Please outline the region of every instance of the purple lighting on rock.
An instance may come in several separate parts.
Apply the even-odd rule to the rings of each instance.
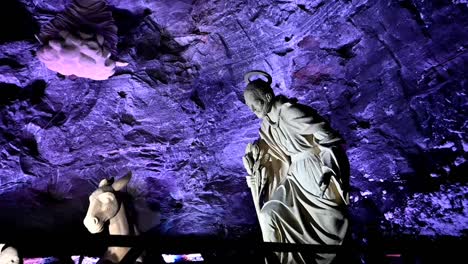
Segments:
[[[164,258],[165,263],[169,263],[186,262],[199,262],[204,261],[204,260],[201,254],[197,253],[194,253],[190,254],[175,255],[167,254],[162,254],[163,260]]]
[[[273,88],[277,94],[284,94],[314,108],[329,120],[345,139],[351,166],[351,214],[357,223],[356,232],[364,236],[376,229],[384,236],[407,234],[426,236],[465,236],[468,222],[466,176],[468,169],[466,125],[468,46],[468,6],[460,1],[437,3],[426,1],[270,1],[177,1],[107,0],[118,28],[117,55],[129,66],[118,68],[108,80],[69,79],[48,70],[31,51],[40,46],[33,36],[43,24],[64,9],[68,1],[35,0],[33,4],[23,0],[14,5],[7,1],[1,12],[16,12],[20,18],[2,25],[19,25],[21,21],[30,21],[30,27],[3,34],[0,43],[0,186],[1,232],[36,230],[77,234],[87,233],[82,223],[89,195],[101,179],[122,176],[128,171],[134,172],[128,191],[153,215],[159,214],[161,222],[153,231],[171,235],[191,235],[259,239],[259,230],[241,159],[247,144],[257,138],[260,123],[243,103],[243,75],[253,69],[262,69],[274,76]]]

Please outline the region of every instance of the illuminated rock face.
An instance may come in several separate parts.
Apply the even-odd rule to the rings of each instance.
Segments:
[[[34,52],[41,46],[34,38],[40,27],[64,9],[68,1],[16,1],[8,0],[1,12],[19,11],[18,16],[4,23],[26,21],[29,27],[2,33],[0,45],[0,207],[3,213],[0,219],[2,228],[14,225],[22,230],[39,229],[86,233],[81,221],[86,212],[87,198],[98,181],[105,177],[119,177],[131,170],[134,176],[129,186],[140,199],[146,200],[150,208],[161,213],[160,231],[171,234],[204,234],[232,237],[248,235],[260,236],[241,158],[247,143],[256,139],[260,123],[243,103],[243,73],[253,69],[265,70],[274,77],[273,87],[276,93],[298,98],[300,102],[315,108],[346,138],[351,167],[351,210],[365,232],[367,226],[381,226],[385,232],[405,231],[433,235],[461,235],[466,224],[467,214],[463,198],[468,189],[461,183],[467,170],[466,97],[468,62],[466,28],[468,24],[468,5],[459,1],[452,4],[429,1],[300,1],[216,1],[142,1],[132,0],[108,1],[118,29],[117,56],[130,65],[120,68],[107,80],[95,81],[84,78],[65,78],[47,69]],[[425,212],[425,217],[418,217],[417,211]]]

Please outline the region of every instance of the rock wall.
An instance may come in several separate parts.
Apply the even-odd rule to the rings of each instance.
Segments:
[[[109,80],[98,81],[60,76],[46,68],[34,55],[40,45],[33,36],[70,1],[6,0],[2,10],[3,27],[0,42],[0,205],[3,211],[0,221],[6,227],[15,223],[19,229],[69,230],[86,231],[81,223],[93,185],[104,177],[120,176],[131,170],[134,175],[129,190],[152,209],[161,213],[160,231],[169,234],[190,234],[235,237],[258,234],[255,213],[245,181],[241,158],[246,144],[256,139],[259,122],[243,103],[243,74],[254,68],[272,73],[274,90],[318,109],[346,139],[352,170],[352,213],[357,221],[357,230],[366,231],[370,225],[389,235],[400,233],[459,236],[466,235],[467,224],[466,181],[468,140],[466,134],[468,52],[468,6],[464,1],[372,0],[205,1],[185,0],[164,1],[109,0],[119,30],[118,57],[130,64],[121,68]],[[28,220],[17,221],[25,215],[31,215]]]

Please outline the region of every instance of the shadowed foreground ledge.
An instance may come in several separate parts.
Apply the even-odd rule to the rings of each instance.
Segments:
[[[165,237],[150,235],[136,237],[132,236],[87,235],[81,236],[70,234],[63,234],[59,236],[53,236],[37,233],[26,235],[2,235],[0,242],[15,246],[25,258],[31,258],[57,256],[83,255],[91,257],[99,257],[107,246],[123,246],[134,247],[121,263],[125,264],[144,250],[155,261],[161,261],[161,254],[177,254],[200,253],[204,256],[206,263],[242,263],[240,261],[249,261],[249,263],[262,263],[264,256],[276,252],[293,252],[297,251],[304,252],[338,253],[336,263],[361,263],[360,260],[364,259],[370,263],[452,263],[466,254],[462,251],[468,240],[464,238],[442,237],[437,239],[429,238],[400,237],[398,240],[384,239],[378,244],[371,244],[366,247],[358,246],[350,240],[345,246],[333,246],[294,244],[268,243],[259,241],[239,240],[226,240],[207,237]]]

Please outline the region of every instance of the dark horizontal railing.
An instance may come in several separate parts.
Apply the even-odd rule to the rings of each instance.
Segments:
[[[276,243],[246,240],[227,240],[210,238],[190,237],[171,237],[149,236],[134,236],[104,235],[59,236],[38,236],[30,235],[28,236],[0,237],[0,243],[4,243],[17,246],[17,247],[43,249],[55,247],[62,250],[68,248],[74,251],[80,251],[95,248],[104,248],[109,246],[124,247],[139,247],[147,249],[176,253],[179,252],[185,252],[188,250],[197,251],[230,249],[247,250],[254,248],[261,250],[283,252],[291,252],[308,251],[326,253],[334,253],[341,249],[341,246],[325,245],[296,244]]]
[[[3,233],[0,237],[0,243],[6,243],[17,248],[23,257],[37,257],[83,255],[94,257],[99,257],[107,247],[112,246],[133,248],[121,263],[123,264],[130,263],[145,250],[157,254],[176,254],[201,253],[234,251],[239,253],[255,251],[257,256],[265,256],[273,252],[330,253],[353,252],[377,254],[390,257],[401,256],[415,256],[441,253],[444,257],[462,253],[457,248],[467,244],[466,238],[453,238],[436,240],[426,239],[403,239],[391,241],[376,241],[372,244],[365,246],[356,246],[356,243],[348,243],[342,246],[274,243],[263,242],[256,239],[225,240],[211,237],[172,237],[153,235],[129,236],[122,236],[99,234],[95,235],[69,234],[53,235],[47,234],[31,233],[20,235],[7,234]]]
[[[213,238],[193,237],[164,237],[151,235],[133,236],[104,235],[100,234],[96,235],[71,235],[49,236],[31,234],[26,236],[4,236],[0,237],[0,243],[5,243],[13,246],[17,248],[23,257],[38,257],[59,256],[82,255],[93,257],[99,257],[104,252],[105,248],[110,246],[121,247],[130,247],[131,249],[127,255],[121,263],[131,263],[144,251],[148,251],[157,255],[163,254],[179,254],[234,251],[237,253],[242,253],[254,251],[256,256],[265,256],[273,252],[283,252],[336,253],[342,250],[342,246],[272,243],[248,240],[226,240]]]

